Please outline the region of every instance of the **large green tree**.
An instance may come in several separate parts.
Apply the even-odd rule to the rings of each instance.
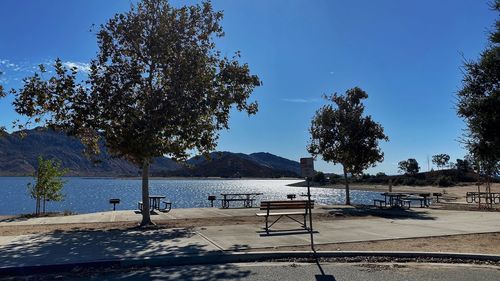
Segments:
[[[463,84],[457,95],[458,100],[457,107],[458,115],[464,119],[467,125],[467,130],[465,134],[464,141],[476,165],[478,172],[483,175],[487,185],[487,191],[489,191],[489,185],[491,178],[499,174],[500,168],[500,52],[500,20],[496,20],[495,28],[490,35],[490,43],[482,53],[477,61],[466,61],[464,67],[464,73]],[[493,10],[500,13],[500,0],[496,0],[493,4]]]
[[[311,138],[307,149],[314,157],[321,155],[324,161],[342,165],[345,182],[346,198],[346,204],[350,206],[349,180],[348,175],[361,175],[366,168],[373,166],[378,162],[383,161],[383,153],[379,147],[379,141],[382,140],[388,141],[388,137],[384,134],[383,127],[379,124],[372,120],[371,116],[364,116],[365,105],[361,102],[368,97],[367,93],[358,87],[346,91],[346,95],[333,94],[324,98],[332,103],[326,104],[318,110],[312,120],[310,130]]]
[[[248,100],[255,87],[262,84],[257,76],[251,74],[248,65],[240,63],[238,51],[233,57],[225,57],[216,49],[215,39],[224,35],[220,22],[223,15],[221,11],[214,11],[210,2],[177,8],[172,6],[165,0],[144,0],[132,6],[128,12],[116,15],[98,29],[97,36],[99,51],[96,58],[91,61],[89,78],[86,85],[76,84],[76,68],[69,71],[57,60],[54,66],[56,75],[45,81],[37,74],[26,79],[24,86],[16,95],[16,108],[19,113],[32,117],[37,116],[50,125],[62,128],[74,135],[78,135],[91,151],[98,151],[98,136],[104,137],[107,148],[113,155],[123,157],[136,164],[142,171],[142,197],[143,205],[141,226],[151,224],[149,209],[149,167],[153,158],[166,155],[176,159],[185,159],[188,155],[187,151],[196,150],[205,154],[216,148],[219,130],[228,128],[229,115],[233,108],[252,114],[257,113],[257,104]]]

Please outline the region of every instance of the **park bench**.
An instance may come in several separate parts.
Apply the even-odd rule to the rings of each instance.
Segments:
[[[414,201],[419,201],[420,203],[420,207],[424,207],[428,206],[427,199],[425,197],[419,196],[408,196],[404,198],[405,200]],[[408,204],[408,208],[410,208],[410,204]]]
[[[256,216],[265,218],[265,229],[268,234],[270,229],[270,228],[282,218],[286,217],[300,224],[304,229],[308,229],[306,222],[306,217],[309,213],[309,209],[314,209],[314,201],[302,200],[287,200],[285,201],[262,201],[260,206],[260,210],[266,211],[263,213],[256,213]],[[269,223],[269,217],[276,217],[278,218],[271,223]],[[286,212],[274,212],[279,210],[289,210]],[[296,219],[302,216],[303,220]],[[296,211],[289,211],[294,210]]]
[[[170,211],[172,207],[172,203],[167,201],[162,201],[161,203],[165,205],[164,207],[159,209],[159,211],[164,212],[165,212],[165,213]]]
[[[251,208],[253,206],[253,202],[257,200],[256,199],[236,198],[233,198],[229,199],[220,199],[221,201],[221,207],[225,209],[230,208],[230,202],[243,202],[243,207],[247,208]]]

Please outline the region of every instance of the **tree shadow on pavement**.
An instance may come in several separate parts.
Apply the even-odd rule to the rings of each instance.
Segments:
[[[147,267],[119,269],[107,269],[95,271],[94,270],[83,272],[73,272],[58,274],[49,274],[33,276],[35,279],[25,279],[28,280],[48,281],[57,280],[65,280],[80,281],[85,280],[98,281],[102,280],[127,281],[172,280],[205,280],[209,281],[224,280],[240,280],[246,278],[252,274],[250,270],[242,270],[242,268],[231,264],[216,264],[212,265],[195,265],[185,266],[163,267]]]
[[[123,281],[140,280],[205,280],[209,281],[224,280],[241,280],[252,274],[249,270],[243,270],[239,267],[232,264],[217,264],[215,265],[204,265],[182,266],[158,268],[151,268],[148,270],[135,271],[126,273],[110,278],[106,275],[102,276],[97,276],[97,278],[85,279],[88,280],[119,280]]]
[[[191,231],[187,229],[147,229],[143,230],[133,228],[122,230],[67,231],[57,231],[50,233],[46,233],[20,236],[8,244],[0,246],[0,267],[71,263],[126,258],[133,258],[153,256],[167,256],[197,254],[216,252],[217,250]]]
[[[247,244],[234,244],[225,251],[234,252],[246,251],[250,249],[250,246]]]
[[[351,208],[340,207],[338,208],[334,207],[324,209],[328,210],[329,215],[337,217],[366,217],[370,216],[373,217],[377,217],[389,219],[401,219],[424,220],[435,220],[436,218],[430,215],[429,212],[420,210],[405,209],[397,207],[390,207],[381,209],[370,206],[362,205],[358,205]]]

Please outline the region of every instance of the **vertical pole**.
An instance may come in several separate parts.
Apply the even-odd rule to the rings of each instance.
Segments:
[[[310,181],[309,177],[306,178],[307,184],[307,188],[308,202],[307,207],[308,205],[309,218],[309,222],[310,226],[309,227],[311,242],[311,248],[313,252],[315,252],[314,243],[313,232],[312,215],[311,200],[310,185]]]

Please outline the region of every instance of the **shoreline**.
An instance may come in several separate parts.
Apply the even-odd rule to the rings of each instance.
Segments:
[[[159,177],[155,176],[153,177],[149,177],[149,180],[295,180],[299,181],[303,179],[300,178],[288,177],[273,178],[267,177],[243,177],[239,178],[219,177]],[[125,177],[121,176],[65,176],[61,178],[70,178],[93,179],[103,179],[107,180],[109,179],[132,180],[142,180],[142,177],[136,176]],[[5,175],[4,176],[0,176],[0,178],[33,178],[33,175],[19,175],[15,176]]]

